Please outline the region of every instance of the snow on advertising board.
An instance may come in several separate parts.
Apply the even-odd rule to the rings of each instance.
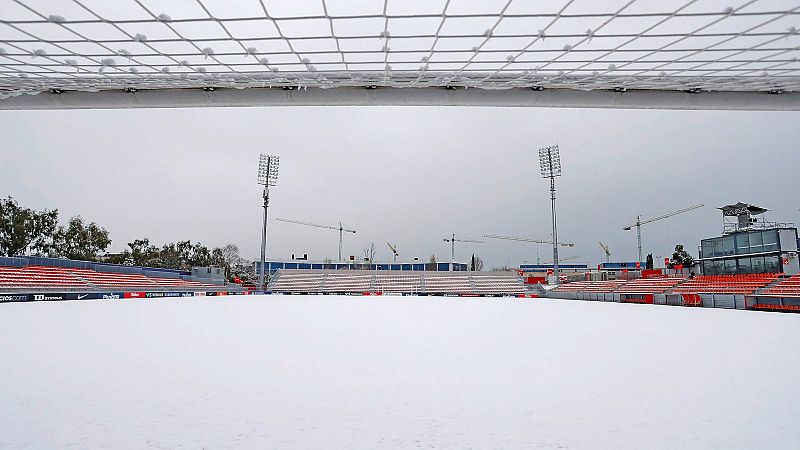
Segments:
[[[37,293],[15,294],[0,294],[0,302],[15,302],[40,301],[82,300],[113,299],[120,299],[124,297],[124,293],[120,292],[105,292],[99,293],[95,292],[93,293]]]

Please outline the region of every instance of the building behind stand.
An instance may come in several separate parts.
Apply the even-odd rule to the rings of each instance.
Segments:
[[[359,262],[354,260],[337,262],[331,261],[311,261],[307,259],[293,259],[291,260],[270,260],[266,261],[265,266],[268,270],[268,274],[272,275],[279,269],[285,270],[289,269],[338,270],[363,270],[386,271],[400,271],[404,272],[415,271],[437,271],[441,272],[454,271],[468,271],[468,265],[464,263],[454,262],[443,262],[427,263],[419,261],[383,263]],[[260,273],[260,261],[254,262],[256,273]]]
[[[221,285],[226,284],[226,281],[224,269],[217,267],[193,267],[191,273],[193,278],[201,282],[210,284]]]
[[[704,275],[779,273],[793,275],[800,272],[800,263],[798,259],[798,237],[797,228],[791,223],[770,222],[764,218],[767,209],[758,206],[739,202],[719,208],[723,215],[723,235],[702,240],[699,250],[699,268]]]

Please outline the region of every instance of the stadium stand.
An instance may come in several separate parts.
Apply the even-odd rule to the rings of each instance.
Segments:
[[[785,297],[800,297],[800,274],[796,274],[779,282],[773,286],[769,287],[762,292],[763,295]]]
[[[494,294],[498,293],[521,294],[525,293],[525,286],[523,285],[516,279],[507,275],[486,275],[484,276],[474,276],[472,277],[475,293],[482,294]]]
[[[92,270],[84,269],[66,269],[75,275],[80,277],[88,283],[99,288],[120,288],[124,287],[139,288],[148,288],[157,286],[153,281],[143,275],[106,273],[97,272]]]
[[[659,277],[657,278],[642,278],[629,281],[615,290],[616,293],[625,294],[660,294],[665,292],[686,279],[682,277]]]
[[[329,273],[323,280],[322,292],[354,292],[358,293],[369,292],[372,284],[372,275],[352,273]]]
[[[455,273],[447,274],[432,273],[425,276],[425,289],[427,293],[434,294],[474,294],[472,286],[470,282],[470,275],[462,273],[458,274]]]
[[[175,278],[149,277],[145,275],[103,272],[87,269],[41,266],[13,267],[0,266],[0,288],[7,290],[32,290],[36,289],[81,291],[100,290],[150,290],[220,288],[218,286]]]
[[[170,288],[203,288],[220,287],[217,285],[189,280],[171,278],[153,277],[148,278],[157,285],[161,287]]]
[[[489,272],[485,273],[467,272],[438,272],[422,271],[411,273],[399,273],[372,271],[339,271],[279,269],[272,279],[268,290],[272,292],[285,293],[379,293],[424,294],[489,295],[521,295],[527,292],[522,279],[514,272]]]
[[[0,266],[0,288],[15,290],[44,289],[66,288],[71,289],[91,288],[91,286],[84,280],[73,275],[65,269],[49,267],[30,266],[21,268],[19,267],[4,267]]]
[[[672,292],[679,293],[709,293],[732,294],[751,294],[775,281],[779,275],[774,274],[757,274],[727,275],[697,276],[675,287]]]
[[[273,288],[276,292],[299,292],[304,293],[321,292],[324,278],[315,273],[297,272],[296,271],[288,272],[283,271],[280,275],[273,276],[272,284]]]
[[[412,294],[422,292],[424,288],[422,277],[417,274],[403,274],[381,273],[375,275],[375,290],[378,292],[395,292]]]
[[[775,281],[779,274],[748,274],[739,275],[697,276],[691,279],[673,276],[652,278],[639,278],[628,281],[624,280],[602,281],[584,281],[567,283],[560,285],[551,291],[555,292],[586,292],[632,294],[658,294],[667,292],[692,294],[707,293],[732,294],[751,294]],[[798,278],[798,286],[800,286],[800,278]]]
[[[626,280],[610,280],[608,281],[580,281],[561,284],[552,290],[554,292],[577,292],[610,293],[626,283]]]

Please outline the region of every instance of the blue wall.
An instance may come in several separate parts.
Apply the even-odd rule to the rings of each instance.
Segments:
[[[373,264],[351,263],[336,263],[324,264],[320,263],[294,262],[267,261],[266,266],[271,274],[280,269],[314,269],[319,270],[323,269],[332,270],[368,270],[391,271],[424,271],[429,264],[423,263],[390,263]],[[450,263],[436,263],[436,271],[450,271]],[[467,264],[459,263],[453,263],[453,271],[465,271],[468,269]],[[255,262],[256,273],[260,273],[260,262]]]

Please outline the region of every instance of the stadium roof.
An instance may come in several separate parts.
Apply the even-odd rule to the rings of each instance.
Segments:
[[[722,211],[724,216],[737,216],[742,214],[746,214],[755,215],[762,214],[769,211],[768,209],[762,207],[741,202],[737,202],[739,203],[726,205],[718,208]]]
[[[800,6],[773,0],[721,1],[593,0],[435,0],[425,1],[379,0],[352,2],[329,0],[266,1],[180,0],[167,3],[151,0],[71,0],[0,0],[0,109],[290,104],[471,104],[505,106],[594,106],[660,108],[800,109]]]

